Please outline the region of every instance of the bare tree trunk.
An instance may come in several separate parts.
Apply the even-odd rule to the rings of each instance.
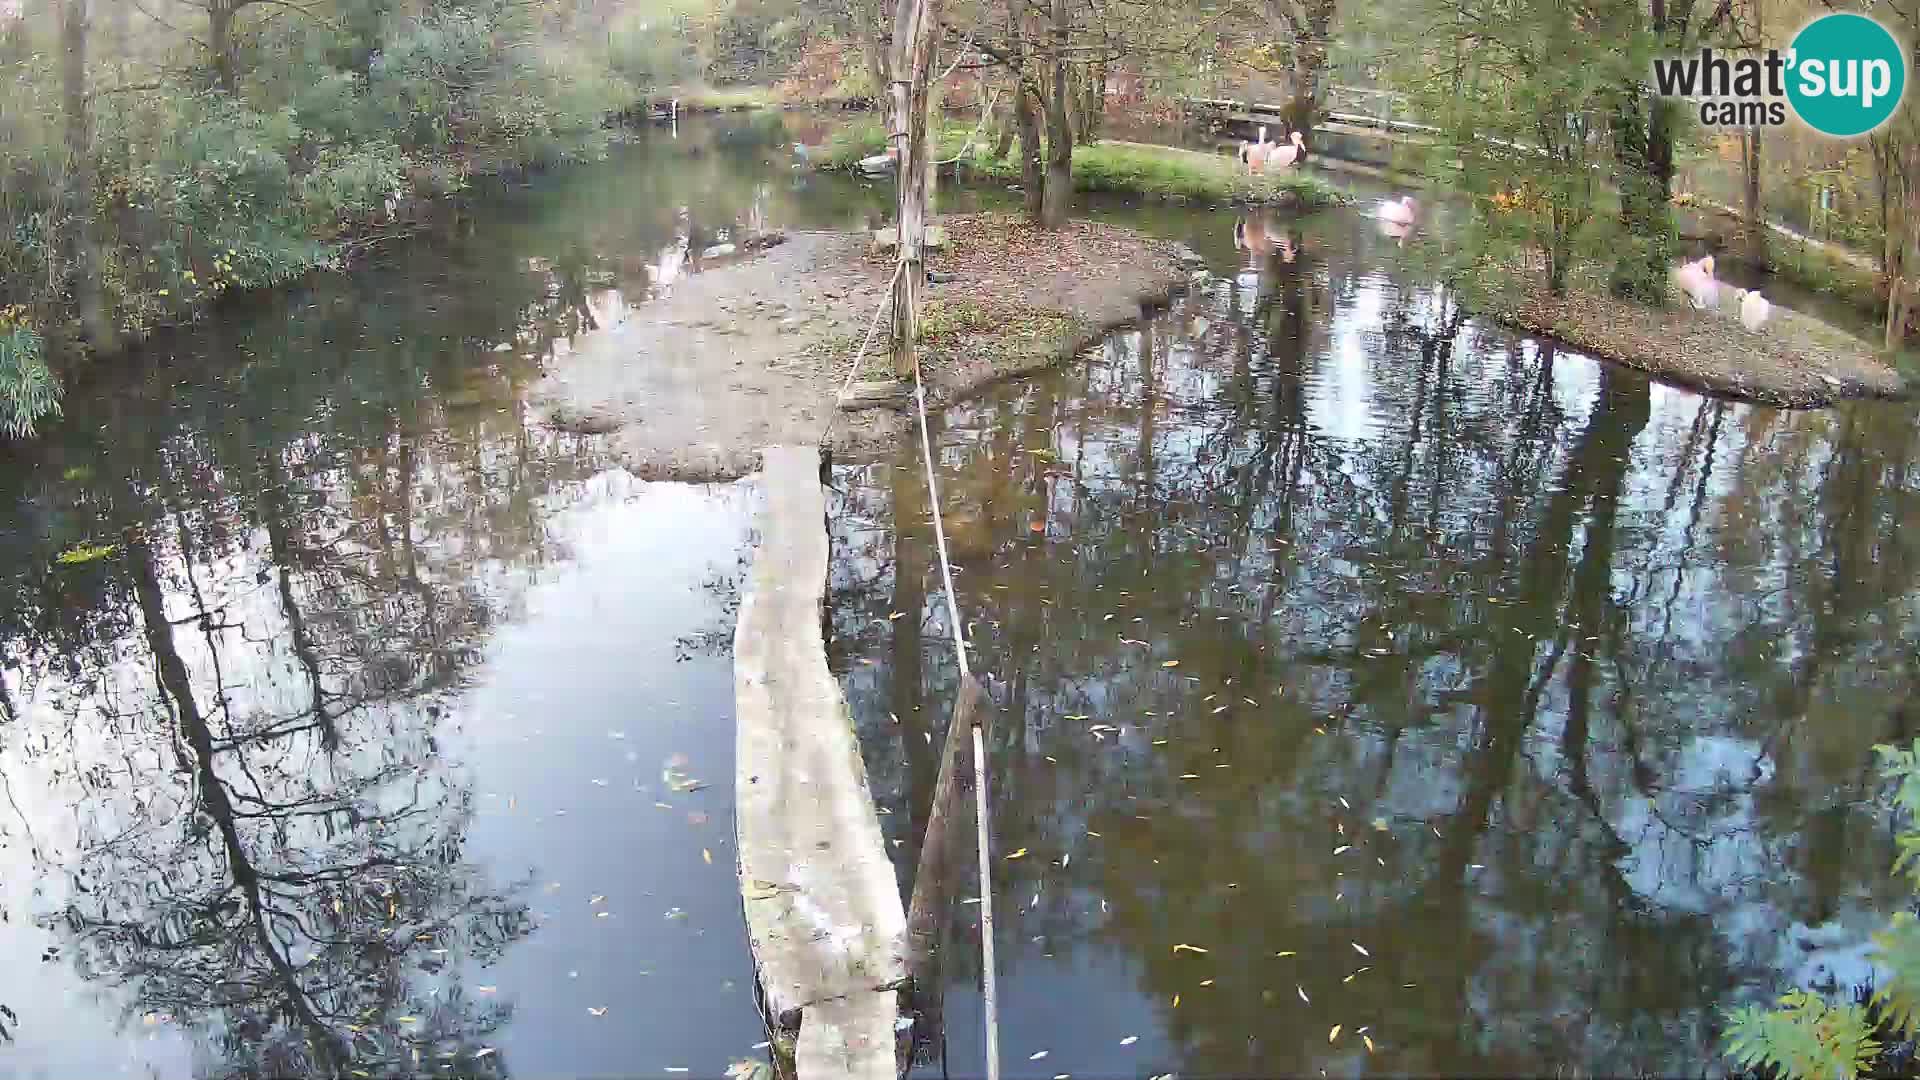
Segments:
[[[1023,189],[1023,208],[1029,220],[1038,223],[1042,222],[1046,181],[1042,152],[1040,109],[1035,91],[1026,75],[1024,66],[1017,80],[1016,112],[1021,154],[1021,181]]]
[[[897,0],[893,40],[890,133],[898,152],[898,203],[897,228],[898,250],[902,266],[894,278],[891,329],[893,374],[904,380],[914,376],[919,294],[925,272],[922,259],[927,202],[928,149],[927,126],[933,27],[937,19],[936,0]]]
[[[1047,157],[1046,178],[1040,224],[1047,229],[1058,228],[1065,224],[1071,207],[1073,190],[1071,164],[1074,141],[1070,112],[1068,48],[1071,16],[1068,0],[1052,0],[1050,45],[1049,49],[1050,83],[1045,105]]]
[[[209,30],[208,45],[219,88],[228,95],[237,94],[237,82],[233,52],[232,29],[235,7],[229,0],[212,0],[208,7]]]
[[[1743,133],[1743,162],[1745,187],[1746,249],[1749,263],[1758,270],[1769,266],[1767,231],[1761,197],[1761,151],[1762,129],[1756,125]]]
[[[996,161],[1004,161],[1011,151],[1015,134],[1014,113],[1018,110],[1017,101],[1010,101],[1007,108],[997,109],[992,124],[992,158]],[[1014,85],[1014,98],[1018,97],[1018,85],[1017,80]]]
[[[65,148],[67,165],[63,196],[67,225],[60,240],[63,249],[62,270],[78,313],[83,335],[93,349],[111,351],[115,345],[113,329],[107,317],[95,201],[95,177],[91,115],[86,83],[87,21],[86,0],[65,0],[62,11],[62,92]]]
[[[1889,292],[1884,345],[1890,351],[1897,350],[1905,344],[1908,324],[1920,310],[1920,132],[1908,131],[1900,152],[1900,167],[1895,173],[1895,196],[1892,202],[1892,213],[1885,239],[1885,258]]]
[[[860,44],[872,96],[878,101],[886,101],[889,91],[889,78],[886,54],[876,33],[869,31],[860,34]]]
[[[1082,145],[1093,145],[1098,141],[1103,123],[1106,100],[1107,62],[1104,58],[1094,62],[1088,69],[1078,123],[1076,130]]]

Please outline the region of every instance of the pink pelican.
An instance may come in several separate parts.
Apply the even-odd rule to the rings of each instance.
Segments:
[[[1268,162],[1276,167],[1282,168],[1291,167],[1304,157],[1305,151],[1304,139],[1300,132],[1294,131],[1289,136],[1290,144],[1282,144],[1270,151],[1268,157]]]
[[[1672,272],[1673,281],[1687,296],[1694,306],[1704,308],[1718,307],[1718,283],[1713,276],[1714,258],[1710,255],[1696,261],[1682,264]]]

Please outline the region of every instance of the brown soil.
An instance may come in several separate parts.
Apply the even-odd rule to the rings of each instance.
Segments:
[[[889,291],[892,257],[869,254],[866,233],[799,232],[767,252],[687,277],[621,324],[597,333],[551,364],[535,398],[548,426],[608,437],[632,470],[649,478],[698,480],[736,477],[754,469],[763,445],[817,443],[832,419],[829,447],[842,454],[889,448],[905,431],[906,416],[892,409],[839,410],[836,400],[854,353]],[[947,404],[998,380],[1073,359],[1111,329],[1140,319],[1143,306],[1163,302],[1186,284],[1197,257],[1182,246],[1104,224],[1080,222],[1050,233],[1002,216],[943,217],[950,248],[929,256],[929,269],[954,280],[924,287],[923,372],[932,404]],[[883,378],[887,367],[883,325],[858,377]]]
[[[1848,397],[1893,397],[1905,393],[1904,379],[1856,337],[1776,304],[1760,332],[1749,331],[1741,324],[1730,297],[1723,299],[1724,312],[1694,310],[1678,299],[1662,310],[1618,299],[1601,292],[1571,288],[1565,296],[1553,297],[1537,285],[1495,296],[1481,304],[1487,314],[1502,322],[1551,337],[1591,354],[1646,371],[1667,380],[1735,398],[1786,407],[1820,406]]]

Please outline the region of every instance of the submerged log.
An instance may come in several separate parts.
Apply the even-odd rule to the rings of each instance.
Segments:
[[[951,908],[956,865],[953,856],[956,847],[964,850],[965,827],[970,817],[966,796],[971,786],[964,782],[967,752],[974,723],[986,723],[986,695],[977,681],[970,676],[962,679],[946,738],[915,874],[907,918],[907,966],[911,989],[910,1004],[917,1017],[914,1034],[915,1045],[924,1049],[937,1045],[943,1021],[940,936]]]

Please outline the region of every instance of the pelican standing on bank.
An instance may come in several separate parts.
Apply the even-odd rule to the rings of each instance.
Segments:
[[[1272,149],[1267,156],[1267,163],[1280,168],[1286,168],[1294,165],[1304,157],[1305,151],[1304,139],[1300,132],[1295,131],[1290,134],[1288,144],[1282,144]]]

